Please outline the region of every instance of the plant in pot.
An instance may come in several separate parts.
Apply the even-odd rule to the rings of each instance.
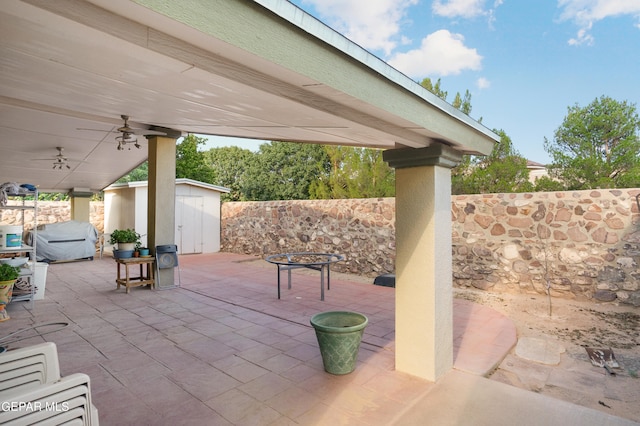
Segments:
[[[142,247],[142,244],[138,241],[135,246],[133,254],[133,257],[150,257],[150,252],[149,248],[145,247]]]
[[[133,229],[128,228],[123,230],[117,230],[112,231],[109,242],[118,245],[118,249],[114,251],[114,257],[119,258],[126,258],[131,257],[136,246],[140,245],[140,235]]]
[[[0,322],[10,319],[9,315],[6,312],[6,306],[11,300],[12,293],[14,284],[20,274],[20,269],[21,268],[2,263],[4,264],[0,264]]]

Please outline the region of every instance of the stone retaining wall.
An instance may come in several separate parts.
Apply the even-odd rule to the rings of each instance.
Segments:
[[[453,283],[459,287],[472,287],[494,292],[531,293],[544,294],[549,287],[552,296],[605,301],[615,300],[640,306],[640,214],[636,200],[640,189],[607,190],[543,193],[462,195],[452,197]],[[391,198],[374,199],[246,202],[222,203],[221,251],[263,256],[281,252],[306,251],[340,253],[346,255],[346,261],[336,265],[335,270],[373,277],[395,271],[395,200]],[[39,224],[70,220],[70,207],[68,202],[39,202]],[[91,221],[102,233],[104,228],[104,206],[102,202],[91,202]],[[15,224],[17,211],[3,210],[0,219],[1,224]]]
[[[395,200],[391,198],[374,199],[244,202],[224,202],[221,209],[221,251],[258,255],[264,257],[271,254],[286,252],[322,252],[346,254],[346,260],[331,267],[338,271],[374,277],[394,270],[395,252]]]
[[[39,225],[67,221],[69,221],[71,216],[70,211],[70,203],[67,201],[40,201],[38,204],[38,216],[37,220]],[[104,204],[102,201],[90,202],[90,222],[97,228],[99,233],[104,232]],[[0,213],[0,224],[7,225],[23,224],[20,216],[21,210],[2,210]],[[25,230],[29,230],[33,221],[33,210],[24,210],[25,218],[24,217]]]
[[[476,288],[494,292],[531,293],[544,294],[549,287],[552,296],[605,301],[617,300],[640,306],[640,273],[636,270],[640,259],[640,216],[635,196],[640,193],[638,189],[545,193],[464,195],[452,196],[453,286]],[[222,205],[222,228],[221,245],[223,251],[264,256],[272,253],[303,251],[338,252],[346,255],[347,261],[336,265],[337,270],[373,277],[394,271],[395,255],[395,200],[391,198],[376,199],[250,202],[226,203]]]
[[[458,286],[468,286],[499,292],[544,293],[548,286],[553,296],[606,301],[616,300],[640,306],[639,277],[637,267],[640,257],[640,217],[635,197],[640,191],[635,189],[522,194],[494,194],[452,197],[454,282]]]

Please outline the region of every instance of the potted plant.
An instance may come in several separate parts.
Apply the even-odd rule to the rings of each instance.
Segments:
[[[118,246],[117,250],[114,250],[114,256],[120,258],[131,257],[136,246],[140,244],[140,235],[133,229],[128,228],[123,230],[117,230],[112,231],[109,242]]]
[[[20,268],[3,263],[4,264],[0,264],[0,322],[10,319],[9,315],[6,312],[6,306],[10,301],[14,284],[20,274]]]

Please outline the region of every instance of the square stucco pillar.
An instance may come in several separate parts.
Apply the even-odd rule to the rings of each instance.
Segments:
[[[461,159],[459,152],[442,145],[437,145],[426,148],[393,150],[385,151],[384,158],[396,171],[396,274],[395,301],[396,370],[434,382],[453,367],[453,310],[451,232],[451,170]]]
[[[154,251],[156,246],[160,245],[175,244],[175,197],[176,139],[168,137],[155,136],[147,138],[149,142],[148,169],[148,200],[147,223],[147,239],[149,247]],[[156,289],[166,289],[175,287],[174,269],[160,269],[156,278]]]
[[[83,222],[90,222],[90,196],[79,196],[71,193],[70,202],[70,216],[72,220]]]

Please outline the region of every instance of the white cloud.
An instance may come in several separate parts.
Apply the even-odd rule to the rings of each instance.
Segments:
[[[480,89],[486,89],[490,87],[491,85],[490,81],[487,79],[483,77],[480,77],[476,82],[476,86]]]
[[[473,18],[479,16],[488,16],[491,23],[494,19],[494,15],[495,9],[503,3],[503,0],[494,0],[492,8],[485,9],[486,0],[434,0],[432,4],[432,9],[435,14],[450,18],[460,17],[465,18]]]
[[[591,29],[592,25],[589,25],[584,28],[581,28],[577,33],[575,38],[571,38],[568,40],[568,44],[573,45],[582,45],[580,44],[592,45],[594,41],[594,37],[590,35],[588,31]]]
[[[406,43],[406,39],[400,35],[400,25],[406,17],[406,10],[411,6],[417,4],[419,0],[369,0],[365,2],[361,0],[305,0],[304,3],[313,5],[322,18],[333,28],[368,50],[381,50],[388,56],[399,43]]]
[[[580,27],[575,38],[569,39],[569,44],[573,45],[588,44],[592,44],[594,40],[589,33],[595,22],[611,17],[631,15],[640,20],[640,0],[558,0],[558,7],[563,10],[560,16],[561,20],[569,20],[573,21]],[[640,23],[635,25],[640,28]]]
[[[417,79],[429,76],[444,76],[457,74],[466,69],[477,70],[481,69],[482,56],[478,54],[476,50],[465,46],[463,36],[459,34],[453,34],[446,30],[439,30],[423,38],[420,48],[404,53],[398,53],[389,59],[388,63],[412,78]]]
[[[433,0],[432,9],[435,14],[451,18],[458,17],[471,18],[480,15],[484,13],[483,8],[484,0],[445,0],[444,2],[441,0]]]

